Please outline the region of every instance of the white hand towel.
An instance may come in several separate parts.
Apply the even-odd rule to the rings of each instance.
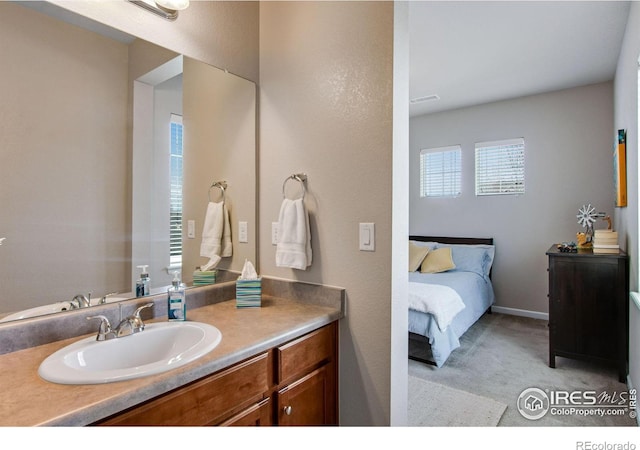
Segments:
[[[233,255],[232,248],[233,250],[232,243],[231,232],[230,219],[230,215],[225,203],[223,206],[223,215],[224,225],[221,244],[222,249],[221,254],[222,257],[229,257]]]
[[[214,263],[211,267],[215,267],[219,261],[219,256],[226,257],[232,255],[231,229],[228,211],[224,202],[209,202],[206,212],[202,235],[202,241],[200,249],[200,256],[211,258],[209,264]]]
[[[278,225],[278,239],[276,251],[276,265],[279,267],[287,267],[302,270],[304,270],[311,265],[312,260],[311,239],[309,225],[309,218],[304,204],[303,199],[290,200],[285,198],[281,206]]]
[[[207,208],[203,227],[201,248],[200,249],[200,256],[206,257],[210,258],[215,255],[220,255],[221,247],[221,240],[224,227],[223,214],[223,210],[224,204],[221,202],[217,203],[213,202],[209,202]]]

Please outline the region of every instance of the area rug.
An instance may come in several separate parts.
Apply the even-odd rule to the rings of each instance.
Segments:
[[[408,426],[450,426],[483,427],[496,426],[506,409],[506,405],[489,398],[480,396],[415,377],[409,376],[408,390],[409,394],[408,405]]]

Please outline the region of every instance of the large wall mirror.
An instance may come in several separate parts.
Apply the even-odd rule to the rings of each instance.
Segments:
[[[183,281],[189,286],[195,268],[209,261],[199,253],[207,203],[223,201],[221,195],[210,187],[216,181],[226,181],[225,199],[234,254],[221,260],[217,268],[240,272],[246,259],[256,263],[256,168],[255,164],[256,90],[254,83],[192,59],[65,12],[46,2],[0,2],[0,57],[4,63],[0,79],[0,207],[0,281],[0,320],[22,317],[12,313],[30,310],[45,314],[60,311],[59,304],[71,301],[75,295],[92,293],[93,304],[109,293],[117,293],[109,299],[130,298],[142,265],[147,265],[153,294],[171,283],[173,270],[181,271]],[[239,241],[238,223],[247,223],[247,234]],[[190,220],[193,224],[193,235],[187,233]],[[101,27],[100,33],[87,29]],[[180,190],[183,199],[175,201]]]

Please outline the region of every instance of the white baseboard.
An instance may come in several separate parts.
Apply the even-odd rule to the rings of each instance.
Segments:
[[[512,308],[497,306],[493,305],[491,308],[492,311],[498,313],[519,316],[526,317],[543,320],[549,320],[549,314],[540,312],[525,310]]]

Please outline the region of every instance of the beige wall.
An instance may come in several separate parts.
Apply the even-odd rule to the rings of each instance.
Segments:
[[[58,0],[49,0],[54,4],[120,30],[195,59],[218,67],[255,82],[258,80],[258,3],[250,1],[193,1],[188,9],[181,11],[177,20],[172,22],[154,15],[135,5],[122,0],[90,1]]]
[[[347,312],[340,329],[340,378],[341,424],[346,425],[388,425],[390,421],[391,283],[392,171],[393,4],[388,2],[265,2],[260,4],[260,104],[259,257],[262,274],[344,287],[347,293]],[[271,243],[270,223],[278,219],[283,179],[296,172],[308,173],[307,206],[311,216],[313,264],[306,272],[275,267],[275,248]],[[363,252],[358,249],[358,222],[375,222],[376,252]]]

